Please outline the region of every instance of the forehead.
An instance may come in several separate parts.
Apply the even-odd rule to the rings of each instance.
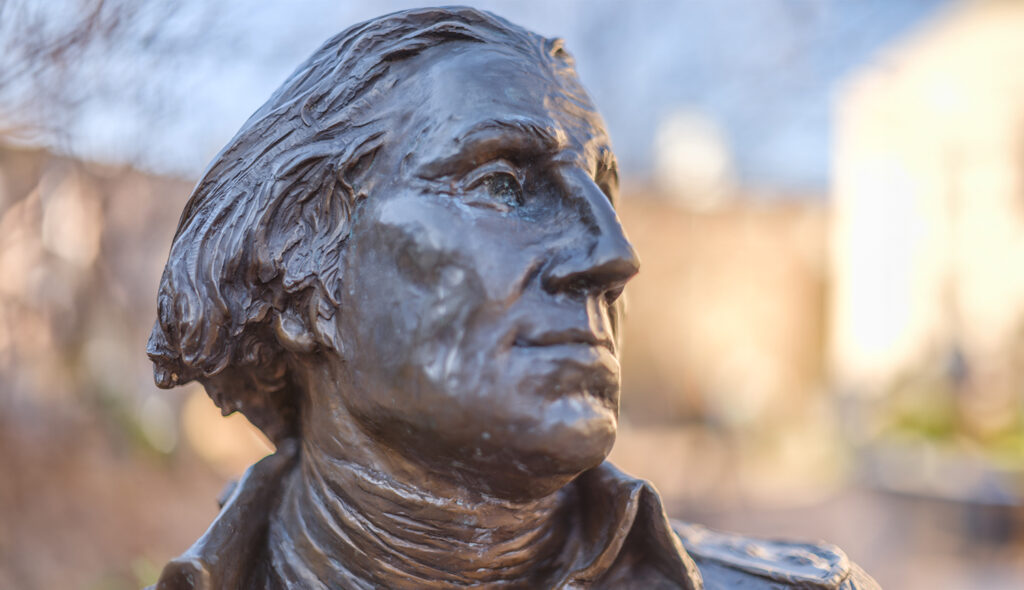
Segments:
[[[584,156],[592,156],[608,148],[608,138],[601,119],[580,85],[573,68],[546,63],[539,57],[527,57],[510,48],[468,42],[447,44],[430,50],[410,61],[393,95],[408,101],[411,111],[404,119],[407,123],[404,136],[413,140],[409,147],[421,157],[444,156],[447,151],[456,150],[467,137],[492,123],[516,130],[534,133],[559,144],[558,149]]]

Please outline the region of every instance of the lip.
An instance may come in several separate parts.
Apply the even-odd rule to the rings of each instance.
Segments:
[[[614,346],[610,338],[603,338],[589,330],[570,328],[571,329],[544,331],[536,334],[522,333],[517,335],[514,341],[515,347],[532,348],[540,348],[573,345],[579,345],[591,347],[603,347],[614,353]]]
[[[527,381],[535,382],[535,389],[554,400],[574,395],[592,399],[597,403],[607,408],[617,408],[619,385],[619,364],[611,338],[603,338],[590,330],[577,328],[534,330],[524,326],[513,340],[514,359]]]

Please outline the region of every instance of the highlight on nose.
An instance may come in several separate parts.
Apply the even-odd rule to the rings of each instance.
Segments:
[[[554,253],[551,263],[542,276],[542,284],[546,290],[553,293],[568,292],[604,295],[610,303],[617,298],[625,285],[639,270],[640,261],[635,250],[625,234],[612,202],[590,176],[578,169],[568,172],[563,178],[569,198],[581,206],[582,215],[580,221],[585,227],[574,240],[561,251]]]
[[[610,302],[615,300],[621,293],[623,287],[639,270],[640,261],[632,245],[628,240],[613,212],[612,224],[601,224],[597,237],[588,233],[585,239],[589,244],[569,253],[568,257],[551,265],[543,275],[543,287],[551,293],[569,292],[605,295]]]

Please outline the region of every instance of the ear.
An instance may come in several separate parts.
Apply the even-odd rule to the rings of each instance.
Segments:
[[[309,353],[315,348],[315,340],[299,316],[289,309],[277,313],[274,323],[275,334],[280,344],[287,350],[294,353]]]
[[[344,347],[338,330],[337,321],[338,306],[321,293],[317,292],[311,296],[308,315],[310,325],[318,343],[344,357]]]

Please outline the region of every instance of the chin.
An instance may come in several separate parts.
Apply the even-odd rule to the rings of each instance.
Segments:
[[[602,463],[610,452],[615,441],[617,425],[616,412],[595,400],[582,395],[566,397],[548,404],[539,421],[528,427],[514,429],[504,441],[503,445],[485,451],[483,460],[475,471],[481,476],[483,486],[496,496],[515,501],[536,499],[553,493],[573,480],[580,474]]]
[[[526,436],[532,444],[532,451],[549,456],[554,464],[563,466],[565,472],[579,471],[594,467],[606,458],[614,443],[617,429],[617,405],[605,396],[596,397],[588,393],[579,393],[563,397],[546,404],[543,421],[538,425],[539,437]]]

